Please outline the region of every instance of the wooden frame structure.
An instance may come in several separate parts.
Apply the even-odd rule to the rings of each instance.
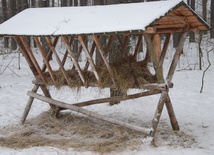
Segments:
[[[43,65],[40,66],[31,48],[28,43],[26,37],[29,35],[12,35],[16,41],[36,79],[41,79],[33,81],[34,85],[31,91],[28,92],[29,99],[21,120],[24,124],[34,99],[38,99],[45,102],[49,103],[54,112],[58,114],[61,110],[68,109],[93,117],[109,122],[127,127],[144,133],[153,137],[155,135],[164,105],[166,106],[173,130],[179,130],[179,126],[175,115],[170,97],[168,92],[172,85],[172,80],[184,43],[189,31],[197,32],[201,30],[208,30],[209,26],[192,10],[182,1],[168,11],[167,11],[165,15],[155,20],[147,25],[144,31],[138,30],[133,30],[117,32],[80,34],[60,35],[44,35],[46,41],[50,49],[47,55],[45,54],[45,50],[42,46],[40,40],[40,36],[34,34],[33,38],[40,52],[43,59]],[[137,76],[133,73],[133,79],[135,84],[129,88],[137,88],[144,89],[143,92],[129,95],[105,98],[70,104],[52,99],[51,95],[47,88],[47,83],[51,81],[55,86],[57,77],[50,61],[52,57],[58,62],[59,71],[64,79],[66,85],[68,85],[72,82],[66,70],[74,70],[81,80],[81,85],[87,88],[88,86],[97,87],[102,80],[99,74],[98,67],[94,59],[95,51],[97,49],[110,76],[111,80],[110,84],[106,87],[118,89],[117,81],[115,78],[115,74],[109,61],[108,56],[109,52],[112,47],[112,44],[116,39],[119,44],[119,48],[121,53],[121,57],[125,57],[124,50],[128,45],[129,38],[134,36],[137,40],[134,49],[130,55],[136,59],[143,38],[146,40],[147,47],[155,72],[156,82],[150,83],[140,84]],[[158,102],[154,117],[151,124],[151,128],[147,128],[135,126],[116,120],[104,117],[96,113],[87,110],[81,107],[113,101],[122,101],[156,94],[160,94],[160,98]],[[182,34],[172,62],[167,75],[163,75],[163,64],[169,43],[171,35],[177,32],[181,32]],[[60,57],[56,47],[59,39],[66,48],[64,55],[64,57]],[[87,58],[86,64],[82,68],[78,61],[80,54],[84,53]],[[88,82],[84,72],[91,72],[95,79],[95,82]],[[80,43],[76,53],[71,46],[75,39]],[[69,68],[65,68],[65,64],[69,57],[72,61],[74,65]],[[105,49],[104,49],[99,37],[105,37],[107,41]],[[85,41],[86,38],[92,41],[91,47],[88,46]],[[43,95],[36,93],[39,88],[43,91]],[[164,43],[162,47],[160,36],[164,37]],[[130,67],[133,68],[137,58],[135,61],[130,63]],[[45,76],[48,72],[49,77]]]

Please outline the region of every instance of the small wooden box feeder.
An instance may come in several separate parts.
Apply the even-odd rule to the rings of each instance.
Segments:
[[[37,8],[27,9],[0,25],[0,35],[5,36],[11,36],[15,39],[31,70],[35,77],[34,85],[31,91],[28,92],[29,100],[26,107],[21,121],[24,123],[35,98],[50,104],[51,108],[57,113],[64,109],[68,109],[109,122],[120,125],[154,136],[159,122],[164,105],[166,106],[173,130],[179,130],[179,126],[177,122],[170,97],[168,92],[172,85],[172,80],[186,37],[190,31],[197,32],[210,29],[209,27],[186,3],[181,0],[138,3],[133,3],[117,5],[79,7],[45,8]],[[160,94],[160,98],[158,102],[154,117],[151,124],[151,128],[140,127],[102,116],[94,112],[87,110],[81,107],[114,101],[122,101],[151,95]],[[90,87],[109,88],[115,89],[124,92],[128,89],[134,88],[141,89],[141,93],[123,95],[114,97],[104,98],[77,103],[70,104],[52,99],[51,95],[47,88],[50,84],[58,87],[62,85],[66,85],[70,87],[78,87],[82,86],[86,88]],[[177,32],[181,32],[182,34],[167,75],[163,75],[163,63],[167,50],[171,35]],[[155,74],[151,74],[148,69],[146,59],[138,61],[137,57],[143,37],[147,46],[147,50],[154,68]],[[40,52],[43,59],[43,65],[37,60],[32,49],[27,40],[30,35],[33,38]],[[109,59],[111,52],[115,52],[115,41],[117,45],[118,58],[114,61]],[[130,38],[138,39],[132,49],[127,52],[127,48]],[[66,48],[63,56],[60,56],[57,46],[58,41]],[[49,49],[48,54],[41,42],[41,36],[45,39]],[[80,65],[79,58],[83,52],[87,59],[85,63]],[[53,58],[58,63],[58,69],[54,69],[52,63],[50,63]],[[102,62],[95,62],[95,53],[99,53]],[[71,59],[73,65],[69,67],[65,65]],[[73,42],[78,42],[78,47],[74,49]],[[37,91],[40,87],[43,93],[38,95]],[[101,40],[104,36],[106,41],[105,46]],[[164,41],[163,46],[161,43],[160,34]],[[90,41],[90,47],[86,39]]]

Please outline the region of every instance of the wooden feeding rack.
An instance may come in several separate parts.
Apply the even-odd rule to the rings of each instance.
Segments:
[[[28,9],[22,12],[11,19],[0,25],[0,34],[6,36],[11,36],[15,39],[29,66],[35,77],[33,89],[27,93],[30,97],[24,112],[21,122],[24,123],[35,98],[50,104],[51,108],[58,114],[61,110],[68,109],[109,122],[120,125],[154,136],[159,122],[164,105],[166,105],[173,130],[179,130],[179,128],[168,91],[172,86],[172,80],[186,37],[190,31],[197,32],[204,30],[208,30],[209,26],[185,3],[181,0],[168,1],[152,2],[102,6],[55,8],[40,8]],[[147,128],[136,126],[106,117],[91,111],[87,110],[81,107],[97,104],[115,101],[122,101],[151,95],[160,94],[160,96],[152,123],[151,128]],[[141,93],[129,94],[113,97],[103,98],[70,104],[53,99],[47,88],[50,84],[59,87],[66,85],[70,87],[89,87],[110,88],[121,92],[125,92],[132,88],[143,89]],[[177,32],[181,32],[182,34],[167,75],[163,75],[163,63],[170,40],[171,35]],[[155,74],[151,73],[147,66],[148,61],[147,57],[143,60],[138,60],[138,54],[143,38],[146,40],[147,51],[154,68]],[[33,51],[27,40],[31,35],[43,59],[43,64],[37,60]],[[66,49],[62,56],[57,47],[58,42]],[[41,42],[41,37],[44,38],[49,48],[47,52]],[[77,60],[84,54],[86,58],[84,65]],[[132,49],[128,48],[129,41],[134,38],[138,41],[132,44]],[[55,69],[50,60],[55,60],[59,67]],[[117,59],[111,59],[110,54],[117,52]],[[43,93],[38,95],[37,91],[40,87]],[[101,61],[96,62],[95,57],[101,57]],[[68,61],[73,63],[70,66],[66,65]],[[74,42],[79,46],[75,49]],[[161,36],[164,41],[161,45]],[[106,42],[101,41],[104,37]],[[19,27],[18,31],[14,26]]]

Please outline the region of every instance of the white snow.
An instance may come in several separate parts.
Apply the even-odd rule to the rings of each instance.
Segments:
[[[198,69],[190,70],[198,67],[197,62],[196,48],[190,44],[186,44],[185,53],[185,57],[182,56],[173,79],[174,88],[170,89],[170,94],[174,109],[176,115],[180,126],[180,131],[172,137],[167,137],[167,133],[172,132],[167,113],[165,107],[161,119],[160,124],[158,128],[163,131],[156,135],[156,140],[159,145],[157,148],[150,145],[151,138],[142,139],[142,145],[140,150],[126,150],[125,147],[123,152],[111,152],[108,154],[139,155],[158,155],[162,154],[179,155],[214,155],[214,113],[214,100],[213,96],[214,92],[214,84],[213,80],[214,74],[214,66],[211,67],[206,74],[205,79],[205,84],[203,93],[199,93],[201,85],[201,79],[203,71],[199,71]],[[0,57],[0,106],[0,129],[4,128],[7,125],[15,125],[19,123],[24,108],[28,99],[26,92],[31,90],[32,86],[31,82],[33,77],[23,57],[21,57],[21,70],[17,70],[17,54],[12,54],[10,55],[4,55]],[[149,97],[127,101],[111,107],[106,104],[96,106],[86,107],[89,109],[106,115],[110,115],[116,119],[141,125],[145,122],[148,122],[153,117],[159,96],[151,96]],[[76,151],[71,148],[66,149],[62,149],[51,147],[34,147],[26,149],[12,149],[0,147],[0,155],[28,155],[30,154],[37,155],[95,155],[99,153],[89,152],[91,151],[80,152]],[[53,96],[61,100],[67,100],[68,102],[72,102],[85,100],[108,96],[107,90],[97,93],[95,89],[91,88],[80,93],[76,93],[63,88],[62,92],[52,90]],[[48,104],[45,104],[40,101],[35,100],[31,111],[30,112],[28,119],[39,115],[40,113],[49,109]],[[172,56],[172,52],[169,52],[164,65],[167,70]],[[212,64],[214,64],[214,53],[210,51],[210,59]],[[183,134],[187,136],[187,141],[181,141],[181,137],[178,136]],[[195,143],[192,144],[188,142],[188,138],[192,138]],[[208,65],[204,54],[204,68]],[[38,54],[36,54],[37,59],[42,57]],[[175,140],[178,145],[172,145]],[[9,65],[9,63],[12,58],[14,59]]]
[[[100,33],[117,32],[135,30],[143,30],[156,19],[160,18],[160,17],[165,15],[171,9],[183,1],[181,0],[170,0],[168,1],[141,3],[124,4],[116,5],[98,6],[76,7],[42,8],[33,8],[27,9],[0,25],[0,34],[13,35],[54,35],[77,34],[87,34]]]

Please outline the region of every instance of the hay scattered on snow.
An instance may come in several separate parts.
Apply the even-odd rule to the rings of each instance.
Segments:
[[[137,150],[142,148],[148,146],[147,139],[143,139],[144,135],[135,131],[117,126],[94,119],[87,117],[83,117],[82,115],[74,113],[61,113],[60,117],[57,120],[55,117],[51,116],[51,112],[45,112],[37,117],[27,121],[24,125],[16,126],[10,126],[6,127],[0,131],[0,146],[5,147],[20,149],[28,148],[38,146],[48,146],[57,147],[63,149],[69,148],[73,148],[79,151],[92,151],[97,152],[103,154],[111,152],[119,152],[127,150]],[[161,146],[166,146],[175,148],[179,147],[188,148],[192,148],[199,147],[198,144],[193,135],[188,135],[188,133],[182,132],[173,132],[171,128],[168,123],[162,121],[159,125],[159,128],[156,134],[155,142],[152,144],[156,147]]]
[[[101,153],[105,153],[113,151],[123,151],[124,149],[133,150],[138,150],[141,144],[141,139],[144,135],[135,131],[116,126],[111,124],[87,117],[74,113],[61,113],[59,118],[55,118],[54,116],[51,116],[50,112],[45,112],[39,116],[26,122],[23,126],[11,127],[7,127],[0,131],[0,146],[12,148],[19,149],[27,148],[37,146],[49,146],[56,147],[64,149],[69,148],[74,148],[80,151],[92,151]]]

